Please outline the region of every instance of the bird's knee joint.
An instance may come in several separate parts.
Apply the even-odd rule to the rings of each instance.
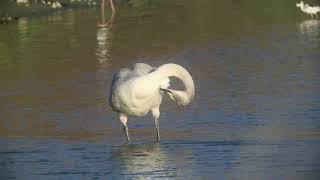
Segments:
[[[160,113],[159,109],[153,109],[152,112],[152,114],[155,119],[159,119],[160,115]]]
[[[127,126],[127,116],[122,114],[119,114],[119,118],[121,123],[122,123],[123,126]]]

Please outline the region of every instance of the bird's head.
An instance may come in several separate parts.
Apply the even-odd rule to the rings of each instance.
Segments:
[[[296,3],[296,6],[299,7],[303,7],[304,4],[303,1],[298,2],[300,3]]]

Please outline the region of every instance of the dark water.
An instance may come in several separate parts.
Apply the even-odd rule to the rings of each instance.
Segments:
[[[320,179],[320,20],[312,20],[297,9],[292,1],[273,1],[229,0],[173,1],[165,0],[143,1],[133,0],[128,4],[121,4],[111,26],[99,26],[103,20],[107,21],[111,15],[107,9],[103,19],[100,9],[66,11],[48,16],[22,19],[15,23],[0,26],[0,179],[235,179]],[[125,139],[116,115],[107,104],[112,74],[137,62],[144,62],[155,66],[170,62],[181,64],[189,70],[195,80],[196,96],[192,104],[184,108],[176,106],[167,99],[162,103],[160,123],[161,143],[155,143],[156,134],[151,116],[129,119],[129,129],[133,143],[124,146]]]

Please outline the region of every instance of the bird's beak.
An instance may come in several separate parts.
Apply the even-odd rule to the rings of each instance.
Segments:
[[[173,100],[177,102],[177,101],[176,97],[175,97],[173,92],[171,90],[167,89],[160,88],[161,92],[162,91],[167,95]]]
[[[169,94],[167,93],[173,94],[171,90],[160,88],[160,91],[161,89],[164,93]]]

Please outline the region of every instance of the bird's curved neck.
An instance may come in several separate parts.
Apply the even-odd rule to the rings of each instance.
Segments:
[[[171,77],[175,77],[181,80],[183,83],[185,87],[185,92],[189,98],[193,98],[194,94],[194,84],[192,78],[188,72],[181,66],[176,64],[166,64],[161,66],[153,72],[147,75],[146,78],[147,78],[153,81],[161,81],[166,78]]]

